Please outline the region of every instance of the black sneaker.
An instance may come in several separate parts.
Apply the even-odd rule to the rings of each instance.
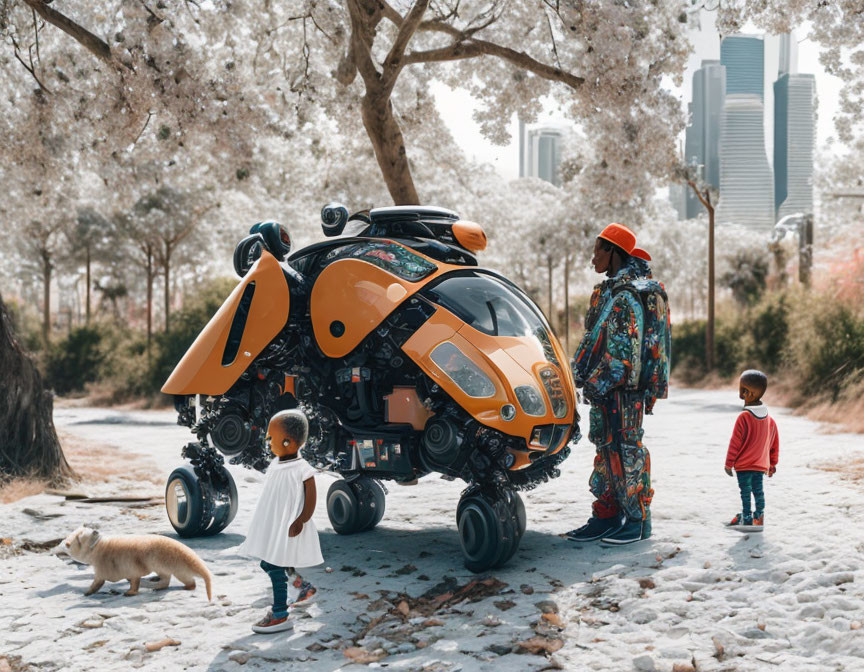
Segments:
[[[627,519],[625,523],[613,533],[602,537],[601,541],[606,544],[617,545],[624,545],[634,543],[651,537],[651,521],[649,517],[647,520]]]
[[[614,533],[621,528],[624,523],[624,519],[620,516],[616,516],[609,518],[597,518],[592,516],[584,526],[571,531],[566,534],[566,539],[577,542],[588,542],[597,540]]]

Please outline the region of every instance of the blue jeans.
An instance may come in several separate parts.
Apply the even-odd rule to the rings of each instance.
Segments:
[[[751,517],[751,492],[755,503],[755,512],[758,516],[764,513],[765,503],[763,487],[763,472],[759,471],[736,471],[742,502],[742,513],[745,518]]]
[[[262,560],[260,566],[269,576],[272,583],[273,591],[273,599],[272,618],[277,619],[287,617],[288,613],[287,599],[288,575],[294,573],[294,568],[276,566]]]

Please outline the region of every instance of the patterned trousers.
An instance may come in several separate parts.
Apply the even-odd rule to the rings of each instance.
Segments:
[[[650,478],[650,456],[642,441],[643,433],[642,424],[644,409],[643,393],[613,392],[610,396],[591,405],[589,438],[596,447],[594,469],[589,481],[590,490],[596,499],[592,506],[594,516],[598,518],[608,518],[624,513],[630,519],[645,520],[650,516],[649,509],[653,494]]]

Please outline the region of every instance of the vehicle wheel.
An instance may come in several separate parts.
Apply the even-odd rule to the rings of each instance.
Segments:
[[[508,507],[510,515],[509,514],[506,527],[509,537],[509,545],[498,566],[505,564],[515,553],[519,546],[526,527],[527,521],[524,503],[518,493],[511,490],[508,494]]]
[[[340,480],[335,482],[329,487],[327,498],[327,512],[333,529],[339,534],[352,534],[362,529],[361,522],[369,522],[361,520],[361,507],[354,490],[347,481]]]
[[[223,466],[220,470],[222,479],[219,483],[205,483],[205,498],[211,502],[211,521],[202,534],[208,536],[217,534],[226,528],[233,520],[236,515],[238,507],[238,494],[235,482],[228,469]]]
[[[386,506],[386,494],[380,482],[370,478],[362,477],[349,483],[354,489],[360,503],[362,521],[366,523],[360,528],[364,531],[373,529],[382,520]]]
[[[180,537],[192,537],[200,535],[206,524],[210,523],[210,516],[205,514],[205,498],[201,482],[191,465],[183,465],[171,472],[166,485],[165,504],[170,523]]]
[[[458,530],[466,568],[474,572],[481,572],[497,566],[509,549],[512,532],[508,535],[507,524],[509,516],[502,516],[500,511],[502,502],[489,494],[480,492],[462,498],[457,509],[457,518]]]

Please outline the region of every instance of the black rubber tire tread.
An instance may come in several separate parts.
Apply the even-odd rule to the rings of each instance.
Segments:
[[[361,506],[354,489],[346,480],[338,480],[333,483],[328,490],[327,499],[327,513],[333,528],[338,534],[347,535],[361,531]],[[344,520],[334,520],[333,510],[336,500],[341,500],[343,505],[347,505],[347,511]]]
[[[370,478],[362,477],[351,483],[354,485],[360,480],[364,481],[363,485],[365,490],[363,498],[361,502],[361,507],[364,511],[364,520],[369,516],[368,521],[362,528],[363,531],[371,530],[382,520],[386,507],[386,495],[383,487],[378,481]]]
[[[521,539],[527,527],[527,515],[524,502],[520,496],[519,493],[514,491],[512,494],[514,498],[515,513],[517,521],[517,529],[518,537]]]
[[[486,493],[481,492],[464,497],[457,508],[457,525],[466,568],[470,571],[477,573],[496,567],[501,562],[504,555],[509,549],[509,542],[506,528],[503,523],[499,507],[495,505],[501,503]]]
[[[195,537],[201,535],[203,529],[210,521],[205,519],[204,493],[201,483],[192,466],[187,463],[177,468],[170,474],[166,483],[166,507],[168,499],[168,488],[173,481],[178,478],[183,481],[187,494],[187,505],[189,509],[189,514],[186,523],[179,526],[174,524],[169,515],[169,521],[179,536],[186,538]]]
[[[228,470],[224,466],[220,469],[225,480],[220,488],[226,491],[229,498],[229,506],[221,508],[218,518],[214,516],[209,525],[203,533],[203,536],[211,536],[219,533],[227,527],[232,522],[236,515],[238,508],[238,493],[236,485],[233,478]],[[217,488],[216,484],[209,484],[212,490],[216,495]]]

